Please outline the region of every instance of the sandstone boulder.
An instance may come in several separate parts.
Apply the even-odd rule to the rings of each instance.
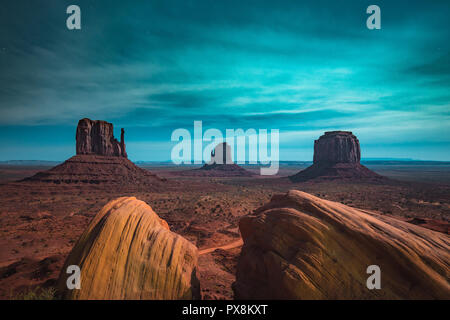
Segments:
[[[240,220],[239,227],[244,243],[237,267],[236,281],[234,284],[235,298],[240,299],[450,299],[450,239],[448,235],[419,227],[409,223],[322,199],[300,191],[291,191],[284,195],[274,196],[270,203],[258,209],[255,213]],[[378,265],[381,270],[381,289],[369,290],[365,284],[369,276],[366,272],[369,265]]]
[[[197,248],[191,243],[182,237],[170,231],[167,223],[163,220],[144,202],[132,197],[122,197],[107,203],[95,217],[78,241],[69,255],[62,270],[58,283],[58,287],[63,299],[195,299],[200,298],[199,282],[196,275],[198,254]],[[81,270],[81,289],[67,290],[66,282],[69,275],[64,272],[69,265],[78,265]]]

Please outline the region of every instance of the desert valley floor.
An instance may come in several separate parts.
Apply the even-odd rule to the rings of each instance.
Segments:
[[[0,299],[13,299],[35,287],[46,288],[54,286],[64,261],[74,244],[93,217],[108,201],[124,195],[133,196],[148,203],[159,216],[167,221],[171,229],[194,243],[200,249],[199,274],[203,299],[234,299],[231,286],[235,279],[235,269],[241,246],[238,224],[240,218],[267,203],[274,194],[284,193],[292,189],[304,191],[325,199],[337,201],[353,207],[370,210],[434,230],[449,234],[450,216],[450,165],[398,165],[380,164],[366,165],[371,169],[391,179],[376,184],[372,183],[341,181],[291,183],[286,177],[306,167],[298,164],[282,166],[278,175],[271,177],[201,177],[183,176],[178,173],[189,168],[144,164],[140,165],[166,179],[156,190],[126,187],[111,189],[106,186],[94,185],[49,184],[32,182],[15,182],[51,167],[42,165],[0,165]]]

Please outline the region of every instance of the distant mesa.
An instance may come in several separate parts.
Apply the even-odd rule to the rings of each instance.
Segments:
[[[29,182],[37,182],[63,184],[106,184],[148,186],[152,188],[156,187],[160,181],[164,180],[149,171],[137,166],[127,158],[126,148],[124,138],[124,129],[121,130],[121,139],[120,143],[113,135],[113,124],[100,120],[92,120],[85,118],[79,121],[76,131],[76,155],[70,158],[63,163],[43,172],[40,172],[33,176],[22,180]]]
[[[211,154],[211,159],[208,163],[204,164],[201,168],[183,171],[182,170],[181,175],[192,176],[199,176],[222,177],[248,177],[253,176],[253,173],[234,163],[232,159],[232,149],[226,142],[218,144],[212,151]]]
[[[133,197],[122,197],[107,203],[94,218],[74,247],[66,260],[58,281],[58,288],[63,299],[86,300],[106,299],[110,300],[127,299],[137,300],[146,299],[151,300],[200,299],[200,285],[197,276],[198,251],[196,246],[178,234],[171,232],[167,223],[156,214],[148,204]],[[69,275],[66,271],[69,265],[76,265],[80,267],[81,285],[79,290],[71,290],[67,288],[67,282]]]
[[[327,132],[318,139],[314,141],[314,152],[313,165],[290,177],[290,181],[299,182],[311,180],[332,180],[339,179],[358,180],[362,179],[377,180],[381,180],[386,179],[360,164],[361,154],[360,145],[357,137],[348,131],[333,131]]]
[[[237,265],[236,281],[233,286],[236,299],[307,299],[450,299],[449,276],[450,248],[447,234],[430,230],[390,217],[346,206],[340,203],[325,200],[304,192],[292,190],[285,194],[274,196],[268,204],[261,207],[252,214],[241,218],[239,225],[244,244]],[[367,268],[372,265],[379,266],[381,273],[381,289],[368,290],[367,281],[373,272],[367,273]]]

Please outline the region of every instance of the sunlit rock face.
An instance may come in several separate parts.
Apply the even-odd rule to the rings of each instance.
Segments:
[[[239,226],[244,243],[237,267],[236,281],[233,286],[236,299],[450,299],[450,247],[448,235],[427,229],[389,217],[350,207],[336,202],[324,200],[304,192],[293,190],[286,194],[274,196],[268,204],[256,210],[254,214],[242,217]],[[371,274],[367,274],[367,268],[372,265],[379,266],[381,273],[380,289],[368,290],[367,280]]]
[[[62,270],[59,280],[58,287],[64,299],[200,299],[200,288],[196,273],[198,256],[198,250],[192,243],[179,235],[170,231],[168,224],[157,215],[148,204],[133,197],[123,197],[112,201],[105,205],[95,217],[78,241],[69,255]],[[71,265],[78,265],[81,270],[81,290],[68,290],[66,283],[69,275],[64,272]]]

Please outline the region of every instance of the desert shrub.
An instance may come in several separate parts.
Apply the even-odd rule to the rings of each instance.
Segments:
[[[20,293],[13,297],[13,300],[54,300],[56,295],[56,289],[52,287],[46,288],[42,288],[38,286],[38,287],[28,289],[27,291]]]

